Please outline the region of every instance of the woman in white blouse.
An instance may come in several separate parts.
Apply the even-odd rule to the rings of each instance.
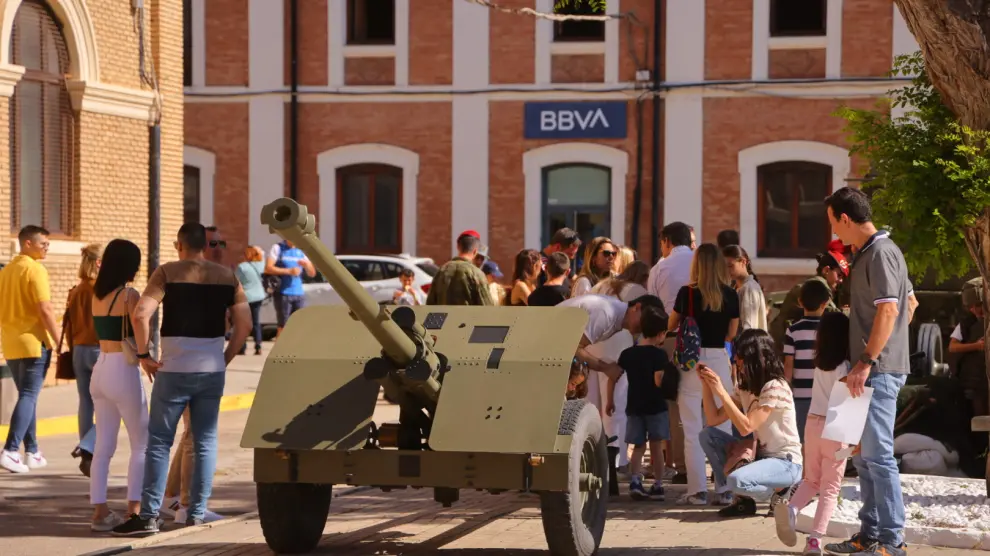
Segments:
[[[752,270],[750,258],[747,253],[740,245],[730,245],[723,248],[722,252],[727,262],[729,275],[738,294],[740,307],[739,332],[753,328],[768,331],[767,306],[764,294],[756,276]]]

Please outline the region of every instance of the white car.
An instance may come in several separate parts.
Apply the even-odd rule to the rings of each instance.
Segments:
[[[434,277],[439,268],[432,259],[403,255],[337,255],[338,259],[362,285],[367,292],[380,304],[392,303],[393,293],[401,287],[399,277],[400,272],[404,269],[411,269],[414,275],[414,286],[427,293]],[[320,305],[342,305],[343,301],[318,270],[316,276],[312,278],[302,274],[305,306]],[[277,322],[273,299],[269,298],[263,303],[260,315],[260,321],[267,337],[274,335]]]

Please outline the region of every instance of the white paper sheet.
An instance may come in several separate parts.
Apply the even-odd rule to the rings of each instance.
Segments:
[[[822,435],[823,438],[851,445],[858,444],[862,435],[874,388],[865,387],[862,395],[855,399],[850,395],[847,383],[836,381],[833,386],[829,399],[826,422]]]

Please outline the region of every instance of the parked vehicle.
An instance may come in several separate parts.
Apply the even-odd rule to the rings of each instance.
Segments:
[[[439,268],[432,259],[403,254],[399,255],[342,255],[336,256],[345,267],[380,304],[391,304],[394,292],[400,288],[399,274],[404,269],[411,269],[414,274],[414,286],[427,293],[434,277]],[[318,271],[312,279],[303,274],[303,286],[306,305],[342,305],[343,301]],[[260,319],[265,340],[274,337],[276,330],[276,317],[273,300],[270,298],[265,300],[261,310]]]

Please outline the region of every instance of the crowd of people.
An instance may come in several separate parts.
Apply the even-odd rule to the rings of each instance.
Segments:
[[[789,546],[796,546],[795,517],[817,495],[819,502],[803,554],[907,554],[903,539],[904,509],[893,445],[897,395],[909,372],[908,326],[917,305],[903,255],[888,233],[874,227],[868,197],[856,188],[840,188],[824,202],[835,239],[819,254],[817,273],[791,290],[773,321],[766,298],[736,231],[720,231],[717,243],[698,244],[692,227],[682,222],[667,223],[660,235],[662,258],[651,268],[630,249],[602,236],[584,246],[573,229],[558,230],[542,253],[528,248],[517,253],[508,283],[496,262],[479,255],[480,235],[470,229],[457,239],[458,256],[441,268],[430,287],[426,304],[449,305],[569,306],[584,309],[589,317],[567,384],[567,398],[584,398],[599,408],[608,437],[617,439],[610,447],[611,495],[618,495],[617,477],[628,478],[630,496],[638,500],[664,500],[664,482],[688,485],[677,504],[721,506],[721,517],[756,515],[758,502],[768,502],[781,540]],[[865,385],[873,389],[866,424],[852,460],[860,478],[863,501],[860,532],[844,542],[825,545],[821,542],[836,504],[848,459],[835,455],[850,447],[822,437],[830,392],[837,381],[843,381],[854,398],[863,394]],[[649,448],[654,482],[646,489],[643,456]],[[580,270],[573,274],[572,263],[583,246]],[[714,491],[709,493],[706,462],[711,465]]]
[[[73,455],[82,458],[80,468],[90,479],[91,530],[122,536],[156,534],[167,516],[184,525],[200,524],[222,518],[207,509],[216,464],[218,416],[227,365],[242,349],[251,327],[254,304],[232,268],[219,264],[225,244],[216,229],[190,223],[180,227],[174,245],[179,259],[162,265],[152,273],[142,293],[131,287],[143,260],[139,246],[125,239],[113,239],[105,247],[93,243],[83,249],[77,285],[70,290],[61,327],[54,315],[47,269],[41,264],[50,246],[48,230],[26,225],[18,234],[19,252],[0,272],[0,339],[18,394],[0,461],[0,468],[17,474],[47,466],[35,433],[37,400],[51,359],[56,356],[59,376],[76,379],[80,400],[78,413],[80,442]],[[112,512],[107,503],[107,481],[122,421],[131,447],[127,476],[127,516]],[[151,342],[152,318],[163,307],[160,334],[161,357],[156,355]],[[185,428],[170,467],[169,457],[180,419]],[[153,385],[148,393],[141,371]],[[68,338],[68,350],[61,349]]]

